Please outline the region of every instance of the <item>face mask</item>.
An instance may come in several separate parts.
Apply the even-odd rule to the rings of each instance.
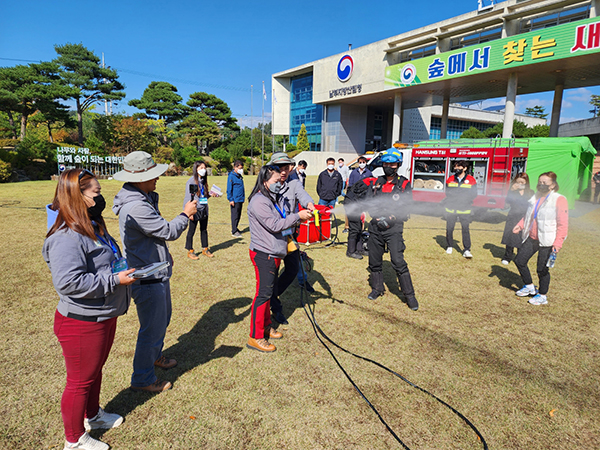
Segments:
[[[523,190],[527,187],[524,185],[521,184],[517,185],[517,190]]]
[[[328,170],[331,171],[335,169],[334,165],[333,164],[329,164],[327,167]]]
[[[395,174],[397,169],[387,166],[385,166],[383,167],[384,173],[387,177],[391,176]]]
[[[463,169],[456,169],[455,168],[454,173],[456,176],[460,176],[463,172]]]
[[[101,194],[100,194],[95,197],[93,197],[94,203],[95,201],[94,206],[88,207],[88,211],[89,217],[93,218],[96,217],[100,217],[106,205],[106,202],[104,198]]]
[[[243,168],[240,168],[235,171],[240,175],[243,175],[244,173]]]
[[[198,175],[202,177],[206,175],[206,169],[198,169]]]
[[[278,180],[277,182],[269,185],[268,186],[269,191],[275,194],[278,194],[280,191],[282,187],[282,185]]]
[[[339,166],[341,168],[345,165],[342,163],[340,163]]]
[[[544,194],[550,191],[550,187],[551,186],[540,183],[538,183],[537,186],[538,193],[539,192]]]
[[[298,168],[298,172],[301,174],[304,174],[305,170],[305,169],[300,168],[299,170]]]
[[[359,167],[360,169],[364,169],[366,167],[366,163],[359,163]]]

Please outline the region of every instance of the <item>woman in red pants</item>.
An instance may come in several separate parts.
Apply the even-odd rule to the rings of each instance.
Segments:
[[[282,259],[286,256],[293,229],[301,220],[307,220],[312,214],[307,210],[288,214],[278,193],[282,185],[280,181],[280,169],[274,165],[261,167],[255,187],[249,197],[248,214],[251,239],[250,246],[250,256],[255,269],[257,283],[256,294],[252,304],[250,337],[247,344],[248,348],[263,352],[274,352],[277,348],[267,340],[271,339],[278,339],[282,338],[282,333],[271,328],[270,305],[270,299],[273,293],[273,289],[277,282],[279,267]]]
[[[51,271],[54,286],[59,296],[59,302],[55,314],[54,331],[62,347],[67,373],[67,383],[62,396],[61,407],[66,439],[64,449],[105,450],[110,447],[86,433],[92,429],[117,427],[124,421],[121,416],[105,412],[98,404],[102,378],[102,370],[112,346],[115,334],[117,317],[128,310],[130,295],[129,285],[136,281],[129,276],[135,269],[129,270],[115,240],[108,234],[102,214],[105,203],[98,180],[89,170],[73,169],[65,171],[60,177],[53,203],[58,209],[58,215],[44,242],[43,256]]]

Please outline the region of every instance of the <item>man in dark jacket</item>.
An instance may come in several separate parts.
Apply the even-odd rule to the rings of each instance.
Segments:
[[[233,166],[233,170],[229,172],[227,184],[227,198],[230,204],[232,232],[232,236],[237,238],[241,237],[241,233],[238,228],[242,210],[243,204],[245,200],[245,194],[243,178],[243,164],[241,160],[236,160]]]
[[[345,199],[344,204],[348,221],[348,226],[349,230],[346,256],[357,259],[363,259],[363,242],[362,238],[363,224],[361,217],[364,210],[364,207],[354,192],[352,187],[358,182],[373,176],[371,171],[366,167],[367,163],[366,157],[362,156],[358,158],[359,165],[350,174],[348,184],[348,190]]]
[[[343,180],[341,174],[335,170],[335,158],[327,158],[327,169],[325,170],[319,175],[317,183],[317,193],[320,197],[318,204],[326,206],[334,207],[336,203],[337,198],[341,195],[343,187]]]
[[[464,247],[463,256],[468,259],[473,257],[470,251],[471,243],[469,226],[472,212],[471,208],[473,201],[477,195],[477,189],[476,180],[466,172],[470,164],[466,161],[456,161],[454,165],[454,174],[446,180],[446,197],[444,201],[447,222],[446,229],[447,248],[446,253],[451,255],[453,248],[453,232],[457,220],[461,222],[463,246]]]
[[[302,185],[305,189],[306,178],[307,176],[305,172],[305,171],[307,167],[307,162],[303,160],[300,160],[297,165],[296,169],[291,171],[289,177],[288,175],[288,180],[299,180],[302,184]]]

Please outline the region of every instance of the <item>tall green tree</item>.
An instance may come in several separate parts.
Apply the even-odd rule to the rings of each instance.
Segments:
[[[65,105],[63,105],[56,101],[42,101],[37,104],[38,110],[31,118],[31,121],[40,124],[44,124],[46,125],[50,142],[54,142],[53,131],[54,128],[73,128],[76,126],[76,122],[69,113],[69,108]]]
[[[184,116],[188,109],[185,105],[181,104],[183,99],[177,92],[177,88],[173,85],[167,82],[162,82],[152,81],[144,91],[140,99],[133,99],[128,102],[129,105],[145,111],[147,116],[154,118],[162,119],[168,124],[175,122]]]
[[[58,113],[66,108],[56,100],[68,98],[69,90],[62,82],[58,74],[58,65],[48,62],[41,63],[0,68],[0,104],[0,108],[9,114],[9,119],[14,127],[13,112],[20,116],[20,138],[24,139],[26,131],[28,118],[42,107],[47,114]]]
[[[110,101],[118,101],[125,97],[124,87],[118,80],[118,75],[115,69],[101,67],[100,58],[81,44],[72,44],[68,43],[64,45],[56,45],[55,49],[58,55],[54,62],[59,65],[60,75],[65,84],[70,87],[69,97],[74,99],[76,104],[78,127],[78,137],[79,145],[83,146],[84,139],[83,134],[82,118],[83,112],[89,109],[94,103],[105,100]]]
[[[206,155],[206,149],[219,140],[220,134],[220,130],[217,124],[211,120],[209,116],[200,111],[194,111],[182,120],[179,124],[179,130],[188,135],[195,143],[196,148],[200,153],[200,142],[205,143],[202,147],[202,153]]]
[[[529,116],[544,119],[549,115],[545,112],[545,108],[542,106],[537,105],[535,106],[530,108],[526,108],[526,110],[524,114]]]
[[[304,123],[303,125],[302,123],[300,130],[298,134],[296,148],[299,152],[299,153],[303,151],[310,151],[310,145],[308,141],[306,128]]]
[[[598,95],[592,94],[589,103],[593,108],[589,111],[593,116],[594,117],[600,117],[600,95]]]
[[[227,127],[233,130],[240,130],[236,120],[232,115],[232,113],[226,102],[214,95],[203,92],[197,92],[190,95],[187,105],[193,109],[204,114],[209,117],[211,121],[215,123],[220,128]]]

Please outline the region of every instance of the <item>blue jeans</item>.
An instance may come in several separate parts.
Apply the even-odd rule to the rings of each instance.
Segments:
[[[135,303],[140,324],[133,364],[133,373],[130,385],[137,387],[144,387],[155,383],[157,379],[154,369],[154,362],[161,357],[167,327],[170,322],[172,309],[171,304],[170,284],[168,280],[166,282],[142,285],[132,284],[132,296]]]
[[[335,207],[336,201],[336,199],[329,201],[321,199],[319,199],[318,204],[324,206],[326,206]]]

